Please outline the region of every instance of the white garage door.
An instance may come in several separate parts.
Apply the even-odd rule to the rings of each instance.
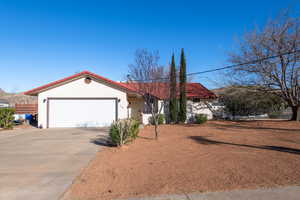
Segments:
[[[109,126],[116,118],[116,99],[49,99],[48,112],[48,128],[63,127],[96,127]]]

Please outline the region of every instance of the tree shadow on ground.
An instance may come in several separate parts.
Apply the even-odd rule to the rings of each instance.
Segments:
[[[202,136],[189,136],[189,138],[195,141],[200,144],[207,145],[228,145],[244,147],[259,149],[267,150],[271,150],[276,151],[283,152],[300,155],[300,149],[288,148],[289,147],[275,146],[259,146],[243,144],[239,144],[226,142],[214,140],[208,139]]]
[[[191,127],[200,127],[205,125],[207,124],[199,124],[187,123],[185,124],[175,124],[178,126],[190,128]]]
[[[155,140],[155,138],[142,136],[138,136],[138,138],[148,140]]]
[[[259,130],[269,130],[282,131],[291,132],[300,133],[300,129],[289,129],[289,128],[267,127],[259,126],[259,123],[258,125],[254,125],[253,123],[252,127],[249,123],[249,125],[229,124],[225,124],[213,123],[208,124],[211,125],[213,127],[224,130],[224,129],[229,128],[238,129],[242,129]]]

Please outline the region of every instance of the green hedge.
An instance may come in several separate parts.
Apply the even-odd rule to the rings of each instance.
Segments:
[[[13,128],[14,122],[13,123],[14,119],[14,115],[15,111],[13,108],[0,108],[0,127],[5,129],[9,129]]]
[[[138,121],[131,119],[127,119],[125,120],[119,120],[115,122],[111,125],[109,133],[112,144],[117,146],[121,146],[128,143],[133,141],[134,140],[138,137],[140,123]]]
[[[198,124],[202,124],[206,122],[207,120],[207,115],[205,114],[196,114],[195,117],[195,123]]]
[[[282,115],[282,111],[276,111],[278,112],[274,111],[276,112],[272,112],[268,114],[269,118],[273,119],[277,119],[278,118]]]

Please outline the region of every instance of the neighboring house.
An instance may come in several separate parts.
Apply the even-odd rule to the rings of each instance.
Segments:
[[[150,116],[147,112],[143,98],[132,85],[113,81],[88,71],[84,71],[74,75],[25,92],[24,94],[34,96],[38,96],[38,126],[42,128],[69,127],[93,127],[108,126],[116,119],[135,118],[147,125]],[[215,98],[215,95],[199,83],[188,83],[187,89],[188,104],[199,104],[203,98],[208,101]],[[167,97],[157,95],[158,106],[165,101]],[[194,109],[191,112],[188,108],[188,117],[202,111]],[[212,115],[208,108],[203,108],[203,112],[207,114],[210,119]]]
[[[8,101],[4,99],[0,99],[0,108],[9,107],[9,102]]]

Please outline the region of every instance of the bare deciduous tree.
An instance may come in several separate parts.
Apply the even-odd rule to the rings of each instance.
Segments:
[[[129,73],[127,77],[130,84],[138,93],[142,95],[145,102],[145,105],[151,113],[152,118],[154,122],[155,130],[155,138],[158,139],[158,129],[159,123],[158,124],[159,116],[163,109],[165,100],[169,95],[169,85],[168,81],[167,70],[162,66],[158,64],[159,58],[159,54],[156,50],[152,52],[145,49],[140,49],[136,51],[134,64],[129,65]]]
[[[235,74],[239,84],[248,85],[254,85],[265,92],[271,92],[280,95],[292,109],[293,113],[292,120],[300,121],[300,90],[299,86],[300,74],[300,17],[291,17],[288,12],[284,12],[275,19],[268,22],[265,27],[261,30],[257,28],[251,32],[247,33],[240,44],[238,53],[234,53],[230,54],[230,61],[233,63],[250,63],[233,69],[230,73]],[[270,59],[262,59],[269,57],[278,55],[280,56]],[[262,60],[259,62],[251,63],[252,60]]]

